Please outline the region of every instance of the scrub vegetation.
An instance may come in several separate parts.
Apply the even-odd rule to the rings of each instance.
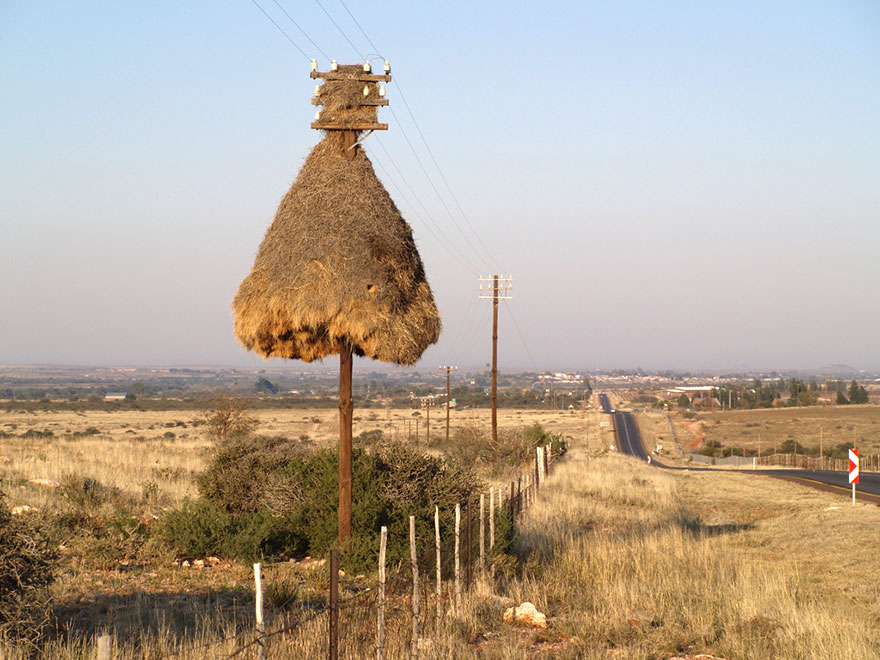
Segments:
[[[460,615],[452,614],[449,584],[444,585],[440,626],[436,628],[431,527],[422,523],[418,531],[427,610],[423,601],[421,658],[693,658],[702,653],[724,658],[840,659],[880,655],[880,588],[872,578],[880,569],[874,548],[880,510],[796,485],[734,474],[658,470],[607,451],[609,431],[598,413],[509,411],[503,420],[498,462],[474,446],[489,444],[486,426],[460,412],[447,443],[438,423],[430,443],[400,445],[391,435],[404,419],[392,411],[361,423],[359,474],[365,489],[361,500],[367,517],[386,516],[392,527],[386,658],[409,658],[409,570],[401,521],[412,511],[424,518],[432,506],[406,490],[415,482],[419,494],[506,484],[514,464],[542,442],[570,448],[512,534],[502,513],[497,520],[498,543],[485,573],[477,571]],[[57,633],[43,636],[39,652],[49,659],[93,657],[95,632],[110,630],[116,658],[224,658],[253,641],[253,585],[249,559],[264,554],[268,630],[290,629],[269,639],[269,657],[323,657],[326,653],[328,567],[316,558],[331,544],[335,523],[329,509],[317,516],[293,504],[316,498],[307,491],[333,478],[333,443],[298,437],[283,438],[250,421],[280,417],[273,410],[247,414],[224,436],[206,415],[180,416],[181,426],[150,421],[151,430],[130,419],[133,435],[88,418],[76,425],[55,415],[21,421],[0,442],[0,476],[11,507],[28,505],[36,510],[0,517],[6,530],[39,529],[47,552],[38,556],[47,569],[33,591],[51,597],[51,626]],[[357,555],[342,559],[341,658],[365,658],[375,654],[374,539],[368,535]],[[549,617],[547,630],[512,626],[501,621],[505,598],[532,602]],[[296,523],[285,531],[301,547],[255,543],[282,518]],[[4,658],[23,658],[35,648],[10,631],[2,647]],[[444,577],[450,577],[451,549],[444,543]],[[197,546],[213,534],[229,546]],[[306,425],[322,412],[295,413]],[[196,544],[183,553],[180,541]],[[250,646],[239,657],[256,656]],[[331,517],[326,529],[315,521]],[[317,475],[311,486],[302,478]]]

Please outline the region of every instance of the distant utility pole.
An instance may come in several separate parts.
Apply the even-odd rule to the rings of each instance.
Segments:
[[[446,442],[448,443],[449,439],[450,427],[450,372],[454,370],[458,370],[458,366],[440,366],[439,369],[446,370]]]
[[[424,397],[422,400],[422,406],[426,412],[426,442],[430,442],[430,408],[432,407],[433,403],[432,399],[428,397]]]
[[[506,277],[495,275],[490,278],[480,277],[480,299],[491,299],[493,303],[492,357],[492,381],[491,392],[492,412],[491,416],[492,424],[492,442],[493,448],[497,448],[498,444],[497,431],[497,350],[498,328],[498,305],[500,299],[512,299],[508,292],[512,290],[512,276]],[[484,287],[483,282],[491,282],[491,284]]]

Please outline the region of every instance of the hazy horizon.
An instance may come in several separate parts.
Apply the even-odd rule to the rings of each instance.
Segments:
[[[233,337],[231,301],[284,194],[320,133],[308,128],[314,112],[308,57],[354,63],[378,48],[391,63],[390,106],[379,111],[390,130],[363,141],[377,173],[410,223],[443,318],[444,333],[416,367],[423,371],[439,364],[482,365],[489,361],[491,304],[477,298],[479,274],[514,274],[514,299],[501,306],[499,359],[501,369],[629,369],[697,371],[807,371],[835,364],[879,372],[880,282],[880,5],[871,2],[739,3],[729,6],[662,3],[473,4],[347,3],[369,40],[337,1],[324,4],[357,48],[349,44],[316,5],[283,3],[317,48],[270,2],[259,3],[307,54],[301,55],[252,2],[226,4],[6,3],[0,10],[0,155],[0,278],[0,364],[143,365],[224,365],[252,368],[284,368],[243,351]],[[359,360],[355,368],[384,368]]]

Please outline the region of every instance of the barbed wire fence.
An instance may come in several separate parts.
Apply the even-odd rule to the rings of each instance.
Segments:
[[[288,657],[288,648],[277,642],[285,636],[301,634],[309,624],[326,634],[325,657],[337,659],[341,641],[345,649],[372,647],[374,657],[383,660],[387,640],[393,640],[398,649],[409,646],[411,658],[418,658],[425,638],[443,633],[451,623],[459,620],[478,577],[494,573],[493,554],[505,539],[512,539],[521,516],[536,502],[539,491],[561,453],[554,454],[552,444],[537,448],[530,469],[521,472],[503,487],[493,486],[488,493],[474,493],[450,510],[442,511],[435,507],[433,537],[415,535],[414,517],[410,517],[410,558],[396,560],[393,566],[385,566],[385,543],[387,528],[382,529],[379,567],[376,576],[367,581],[346,576],[343,584],[339,584],[338,555],[334,549],[325,565],[329,565],[326,602],[300,602],[298,606],[290,606],[297,594],[276,606],[271,626],[264,626],[263,615],[262,564],[255,564],[254,618],[242,617],[235,632],[196,646],[187,646],[184,642],[166,657],[204,657],[213,647],[217,658],[257,658]],[[109,634],[105,633],[96,638],[97,660],[112,660],[112,646]],[[219,651],[231,644],[236,645],[233,651]]]

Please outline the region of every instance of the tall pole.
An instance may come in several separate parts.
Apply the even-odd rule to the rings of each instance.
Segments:
[[[448,444],[450,431],[450,408],[451,404],[450,373],[453,370],[457,370],[458,366],[440,366],[439,368],[446,371],[446,441]]]
[[[492,444],[493,448],[498,447],[497,428],[497,350],[498,328],[498,277],[496,274],[493,279],[493,319],[492,342],[492,370],[491,399],[492,411],[491,415],[492,429]]]
[[[492,374],[491,397],[492,445],[493,449],[498,447],[497,430],[497,350],[498,328],[498,307],[500,299],[510,299],[508,293],[512,287],[512,277],[506,277],[495,275],[490,278],[481,278],[480,299],[491,299],[493,303],[492,353]],[[483,287],[481,282],[492,282],[490,287]],[[490,292],[491,290],[491,295],[482,295]]]
[[[339,409],[340,431],[339,460],[339,493],[338,516],[338,543],[341,548],[349,541],[351,532],[352,480],[352,424],[353,410],[352,387],[352,349],[347,345],[340,354]]]

